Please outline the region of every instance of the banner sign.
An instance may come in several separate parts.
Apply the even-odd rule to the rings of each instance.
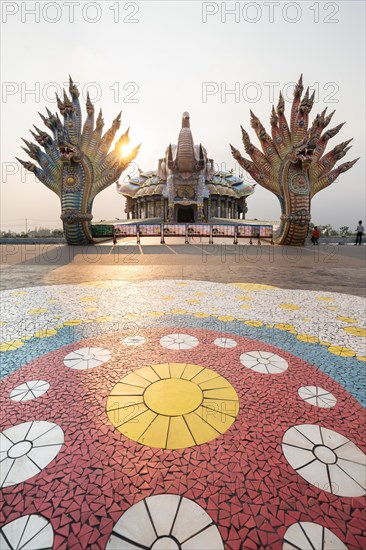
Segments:
[[[164,224],[163,229],[164,233],[164,237],[175,236],[186,236],[186,224]]]
[[[126,224],[116,224],[115,226],[114,224],[114,229],[115,235],[120,237],[125,236],[125,237],[130,236],[128,237],[132,236],[136,237],[137,228],[137,224],[130,224],[132,225]]]
[[[255,238],[264,237],[271,238],[273,234],[273,226],[267,225],[241,225],[241,224],[237,226],[237,238]]]
[[[142,224],[114,224],[102,224],[92,225],[92,233],[93,237],[102,238],[135,237],[139,240],[140,236],[145,237],[150,236],[161,237],[161,242],[164,243],[164,237],[172,237],[176,236],[185,238],[185,243],[188,243],[189,237],[208,237],[212,243],[215,238],[234,238],[234,244],[236,244],[238,238],[273,238],[273,225],[232,224],[228,225],[220,224]]]
[[[95,237],[112,237],[113,235],[113,225],[108,225],[101,224],[99,225],[92,225],[92,236]]]
[[[159,224],[143,224],[139,225],[139,233],[140,237],[144,236],[161,236],[161,225]]]
[[[234,238],[235,234],[235,225],[228,225],[214,224],[216,225],[212,225],[212,238],[219,237],[230,237]]]
[[[261,226],[260,227],[260,235],[261,237],[265,237],[272,238],[273,236],[273,226],[263,225]]]
[[[187,228],[188,233],[188,237],[210,237],[210,225],[206,224],[189,224]]]

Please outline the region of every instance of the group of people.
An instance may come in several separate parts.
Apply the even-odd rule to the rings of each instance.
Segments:
[[[362,243],[362,238],[364,231],[364,227],[362,224],[362,220],[359,220],[356,230],[356,240],[354,244],[355,245],[361,245]],[[311,234],[311,241],[313,245],[317,245],[319,244],[320,232],[317,226],[314,226],[314,227]]]

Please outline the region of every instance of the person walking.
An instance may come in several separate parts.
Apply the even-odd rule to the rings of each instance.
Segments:
[[[318,241],[320,237],[320,232],[317,226],[314,226],[313,230],[312,231],[311,238],[311,242],[314,244],[312,245],[317,245],[319,244]]]
[[[361,245],[362,243],[362,236],[364,232],[364,227],[362,224],[362,220],[360,220],[356,229],[356,240],[354,244],[357,245],[357,244]]]

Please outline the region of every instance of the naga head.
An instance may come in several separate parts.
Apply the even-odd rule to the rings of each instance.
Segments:
[[[73,163],[77,163],[81,162],[83,154],[81,150],[79,145],[71,142],[72,138],[69,133],[68,128],[66,122],[65,126],[58,126],[56,131],[57,137],[56,143],[60,154],[60,158],[63,163],[68,162]],[[70,120],[69,123],[72,124]]]
[[[77,163],[81,162],[82,158],[82,152],[79,147],[66,142],[67,143],[59,144],[60,156],[62,162],[70,162]]]
[[[310,139],[307,135],[302,142],[293,146],[293,148],[290,157],[291,162],[295,164],[300,163],[303,168],[307,168],[313,161],[313,157],[316,146],[316,140]]]

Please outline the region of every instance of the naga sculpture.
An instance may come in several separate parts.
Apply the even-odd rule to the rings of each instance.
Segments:
[[[336,162],[344,156],[350,148],[349,144],[352,140],[345,141],[323,156],[328,140],[339,132],[344,123],[322,133],[331,121],[334,111],[326,117],[326,108],[322,113],[317,115],[309,129],[308,124],[309,115],[314,101],[314,93],[309,97],[309,87],[302,98],[303,87],[302,74],[295,87],[291,113],[290,128],[284,114],[285,103],[281,92],[277,108],[273,107],[270,121],[272,138],[269,136],[258,118],[251,112],[251,125],[260,140],[263,153],[251,143],[248,133],[241,127],[244,147],[251,160],[244,159],[238,150],[231,146],[232,154],[237,161],[252,177],[256,182],[276,195],[281,205],[280,225],[275,236],[275,243],[286,245],[303,245],[308,234],[311,200],[314,195],[334,182],[341,173],[350,169],[358,159],[344,163],[333,169]]]
[[[23,139],[27,147],[23,148],[30,157],[37,161],[39,165],[17,159],[25,168],[33,172],[40,181],[59,196],[61,203],[61,213],[66,241],[70,245],[82,245],[93,241],[91,226],[93,201],[96,195],[116,181],[138,153],[139,146],[132,149],[130,153],[123,155],[123,149],[129,142],[129,129],[117,141],[113,150],[108,152],[121,123],[121,112],[114,120],[111,127],[103,134],[104,123],[101,109],[94,124],[94,107],[88,95],[86,105],[87,117],[83,128],[78,89],[70,77],[69,89],[71,101],[64,90],[63,102],[56,94],[58,108],[64,120],[62,124],[58,114],[54,115],[47,109],[48,118],[40,114],[45,125],[52,132],[53,137],[34,126],[37,134],[30,130],[37,143],[43,147],[44,151],[38,146]]]

